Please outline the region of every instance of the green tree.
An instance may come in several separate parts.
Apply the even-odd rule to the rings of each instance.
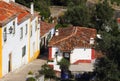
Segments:
[[[99,3],[97,4],[94,12],[93,15],[91,22],[96,29],[99,30],[105,30],[105,26],[108,26],[109,22],[110,24],[112,19],[113,20],[114,11],[113,10],[109,5],[107,1],[106,0],[102,3]]]
[[[62,58],[60,62],[57,63],[60,65],[60,68],[65,70],[69,70],[70,63],[69,62],[69,61],[64,58]]]
[[[70,5],[74,6],[81,5],[85,5],[87,0],[70,0],[68,4],[68,7]]]
[[[88,8],[84,5],[80,5],[76,6],[73,7],[69,8],[68,8],[67,12],[66,12],[64,17],[65,21],[65,23],[70,23],[75,26],[87,26],[85,27],[89,26],[90,20],[90,13]]]
[[[116,2],[118,6],[119,4],[120,6],[120,0],[110,0],[112,4]]]
[[[35,81],[37,80],[33,77],[29,77],[29,79],[28,77],[26,81]]]
[[[98,58],[95,64],[95,72],[97,72],[96,81],[119,81],[120,79],[120,58],[119,60],[120,56],[120,39],[119,41],[120,36],[120,32],[118,30],[117,22],[116,24],[113,20],[113,23],[108,24],[111,26],[111,30],[109,32],[103,31],[99,32],[101,35],[101,39],[96,39],[97,44],[96,46],[96,50],[98,50],[102,51],[102,52],[104,56],[105,57],[103,57],[99,59]]]
[[[42,66],[40,72],[40,73],[45,75],[46,78],[51,78],[49,79],[54,78],[55,78],[55,72],[54,71],[49,65],[45,64],[43,65]]]
[[[69,4],[77,5],[81,4],[86,3],[87,0],[51,0],[51,2],[53,5],[66,6],[71,5]]]
[[[70,0],[51,0],[51,4],[53,5],[64,6],[68,5],[68,4]]]

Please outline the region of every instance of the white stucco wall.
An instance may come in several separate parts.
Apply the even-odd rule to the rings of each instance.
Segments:
[[[74,49],[70,55],[70,62],[73,63],[77,61],[78,60],[91,60],[91,58],[92,50],[89,48],[77,48],[75,49]]]
[[[52,47],[52,58],[55,58],[55,54],[58,50],[58,48],[56,47]]]
[[[17,18],[15,19],[7,24],[7,26],[6,24],[3,28],[3,31],[6,26],[7,28],[7,39],[5,43],[3,39],[3,46],[2,44],[3,48],[3,58],[2,60],[3,64],[2,62],[3,66],[2,64],[3,71],[3,75],[6,75],[4,74],[8,73],[8,71],[9,65],[8,67],[9,56],[11,53],[11,67],[12,71],[13,71],[24,64],[26,64],[28,61],[28,34],[25,35],[26,27],[25,28],[26,24],[29,24],[30,20],[31,19],[29,19],[22,23],[18,26],[17,23]],[[9,27],[12,26],[13,28],[13,21],[15,21],[15,34],[9,34]],[[24,57],[22,57],[22,50],[23,46],[26,46],[26,53]],[[23,37],[24,38],[20,39],[20,28],[23,27]]]
[[[16,34],[7,34],[7,38],[6,42],[4,42],[4,38],[3,36],[2,43],[3,43],[2,46],[3,51],[1,52],[3,52],[2,56],[3,54],[2,64],[3,72],[2,70],[3,74],[3,75],[7,73],[8,73],[8,67],[9,55],[11,52],[12,56],[12,57],[16,57],[15,53],[14,55],[12,54],[16,52],[13,52],[13,49],[18,49],[16,48],[15,48],[16,42],[17,44],[16,39]],[[6,24],[2,29],[3,32],[5,27],[7,28],[7,33],[9,33],[9,30],[10,26],[13,26],[13,21],[17,21],[17,18],[13,20],[7,24]],[[12,59],[12,65],[14,63],[14,59]],[[16,26],[18,25],[16,24],[15,24]],[[16,60],[15,64],[17,62]],[[12,68],[14,68],[13,65]],[[4,31],[3,33],[4,36]]]
[[[30,47],[30,57],[32,57],[34,55],[33,50],[34,48],[35,50],[35,52],[41,49],[39,49],[40,38],[39,40],[40,36],[39,38],[40,34],[40,29],[37,29],[37,31],[35,31],[35,21],[38,20],[38,17],[35,18],[31,21],[30,18],[26,20],[20,24],[18,26],[17,22],[17,18],[14,19],[8,23],[4,26],[2,27],[2,31],[4,31],[5,26],[7,29],[7,38],[6,42],[4,42],[4,38],[2,38],[2,74],[3,76],[8,73],[9,65],[9,56],[11,53],[11,68],[12,70],[10,71],[13,71],[18,68],[25,64],[27,64],[29,59],[28,60],[29,50],[29,45]],[[9,29],[11,25],[13,28],[13,21],[15,21],[15,34],[9,34]],[[33,31],[32,32],[32,36],[31,36],[29,41],[30,23],[32,24]],[[25,45],[26,47],[26,53],[23,58],[22,55],[22,49]],[[23,28],[23,36],[24,37],[20,38],[21,37],[21,33],[20,28]],[[27,33],[28,34],[25,34],[26,30],[26,24],[28,24]],[[33,42],[35,42],[35,46],[33,49]],[[39,23],[38,26],[37,24],[38,28],[40,28],[39,25],[40,27]],[[3,35],[2,37],[4,37]]]
[[[52,38],[55,32],[55,27],[54,27],[50,30],[51,34],[51,38]]]
[[[28,61],[28,48],[29,44],[28,46],[29,42],[28,44],[29,40],[29,37],[28,39],[29,35],[29,30],[30,24],[29,26],[30,19],[27,20],[19,25],[18,28],[19,29],[15,32],[19,32],[17,33],[17,37],[16,37],[19,43],[18,44],[16,48],[20,49],[17,51],[19,52],[21,56],[20,55],[21,60],[20,58],[21,61],[20,64],[23,65],[27,63]],[[25,45],[26,47],[26,53],[24,57],[22,57],[22,49]],[[20,31],[21,33],[20,29],[23,28],[23,36],[24,37],[20,38],[21,34]],[[27,29],[27,34],[25,34],[26,32],[26,23],[28,28]]]
[[[58,52],[57,57],[57,61],[60,61],[63,57],[63,56],[60,50],[56,47],[52,47],[52,58],[56,58],[55,55],[56,52]],[[56,61],[56,59],[53,60]]]
[[[37,28],[37,30],[35,30],[36,26],[36,23],[34,22],[38,21],[38,18],[37,17],[35,18],[31,21],[31,25],[30,29],[32,26],[32,36],[30,36],[30,57],[33,57],[33,55],[36,51],[41,50],[39,48],[40,42],[39,39],[40,35],[39,31],[40,33],[40,28],[39,30],[40,26],[38,23]],[[35,45],[36,46],[33,46],[33,42]]]

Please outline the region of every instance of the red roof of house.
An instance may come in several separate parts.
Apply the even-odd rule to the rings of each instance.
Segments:
[[[41,21],[40,24],[40,36],[41,36],[45,35],[48,31],[55,27],[55,24],[53,24]]]
[[[29,14],[30,14],[30,12],[23,8],[17,5],[16,5],[12,2],[13,3],[9,3],[2,1],[0,1],[0,22],[3,23],[1,22],[5,21],[14,16],[17,14],[18,16],[18,22],[20,22],[23,18]]]
[[[120,18],[117,18],[117,21],[120,25]]]
[[[73,26],[75,27],[60,28],[58,29],[59,35],[57,36],[53,36],[53,37],[49,43],[49,46],[54,46],[59,48],[60,50],[65,51],[69,51],[74,49],[75,48],[79,48],[83,47],[90,48],[91,47],[90,42],[90,38],[95,38],[96,36],[96,29],[88,28],[84,27],[80,27],[76,26],[78,27]]]

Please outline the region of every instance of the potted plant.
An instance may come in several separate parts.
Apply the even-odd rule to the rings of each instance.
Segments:
[[[29,71],[27,77],[26,81],[36,81],[35,77],[32,71]]]

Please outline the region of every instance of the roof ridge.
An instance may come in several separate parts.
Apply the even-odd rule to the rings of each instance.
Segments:
[[[73,27],[73,29],[72,34],[58,41],[54,43],[53,44],[53,45],[60,42],[65,40],[71,37],[77,33],[77,27]]]

